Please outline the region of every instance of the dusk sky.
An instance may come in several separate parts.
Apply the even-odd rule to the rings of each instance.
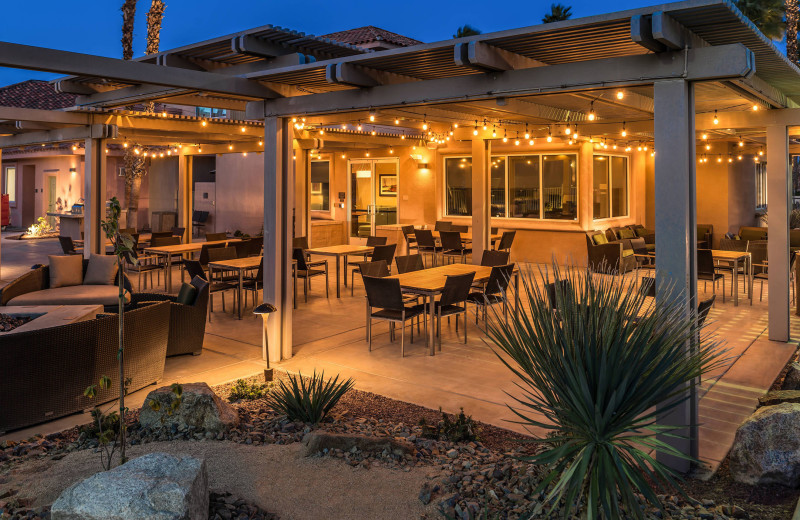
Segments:
[[[489,4],[484,0],[440,0],[436,2],[399,3],[370,0],[345,0],[336,2],[318,0],[292,1],[239,0],[235,2],[215,0],[167,0],[161,43],[163,50],[263,25],[272,24],[316,35],[367,25],[373,25],[427,42],[451,38],[458,26],[468,23],[486,32],[516,28],[540,23],[543,14],[549,10],[550,2],[510,1]],[[78,4],[57,0],[35,0],[26,2],[2,2],[3,19],[1,40],[11,42],[114,57],[121,57],[120,33],[122,0],[93,0]],[[562,2],[573,7],[573,18],[644,6],[657,3],[653,1],[623,0],[612,3],[581,0],[577,2]],[[14,83],[35,77],[49,80],[57,75],[0,68],[0,86]],[[139,0],[135,30],[135,54],[140,57],[144,50],[145,16],[150,0]]]

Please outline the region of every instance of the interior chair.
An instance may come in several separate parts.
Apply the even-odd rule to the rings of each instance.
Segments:
[[[305,302],[308,302],[308,293],[310,285],[310,281],[313,277],[325,275],[326,297],[329,297],[328,276],[328,267],[327,260],[316,262],[312,265],[307,261],[305,249],[300,248],[293,248],[293,259],[297,261],[296,274],[296,278],[303,278]],[[316,268],[321,266],[322,269]],[[296,292],[296,284],[295,286],[295,294]]]
[[[66,255],[75,255],[82,254],[84,248],[76,248],[72,238],[67,236],[58,236],[59,242],[63,252]]]
[[[236,249],[237,258],[245,258],[249,256],[250,249],[252,240],[248,239],[244,239],[238,242],[233,242],[231,245]]]
[[[390,321],[390,342],[395,340],[395,324],[401,324],[401,357],[404,357],[405,331],[405,322],[425,313],[425,304],[405,305],[399,279],[382,277],[362,276],[367,295],[367,331],[368,345],[370,352],[372,345],[372,320]],[[427,320],[425,320],[425,337],[427,337]],[[411,341],[413,344],[413,322],[411,332]]]
[[[699,249],[697,252],[697,270],[698,280],[704,281],[704,292],[708,281],[712,281],[712,290],[714,295],[716,295],[716,281],[722,280],[723,304],[725,300],[725,280],[724,275],[717,272],[714,263],[712,251],[709,249]]]
[[[435,222],[435,226],[434,230],[437,231],[448,231],[452,229],[452,222],[448,221],[444,221],[438,220]]]
[[[208,242],[223,241],[227,240],[227,233],[223,232],[218,232],[220,233],[207,233],[206,236],[206,241]]]
[[[467,344],[467,302],[474,279],[475,273],[471,272],[460,275],[447,276],[443,290],[440,299],[434,303],[434,312],[436,319],[436,335],[438,338],[438,350],[441,350],[442,341],[441,336],[441,323],[442,317],[447,317],[455,315],[455,330],[458,337],[459,315],[464,314],[464,344]]]
[[[441,251],[441,247],[437,245],[435,240],[431,231],[426,229],[424,230],[420,229],[415,231],[418,252],[423,255],[428,254],[432,257],[431,264],[434,268],[437,264],[437,253]]]
[[[186,260],[184,266],[187,273],[192,280],[196,276],[202,279],[207,281],[207,275],[200,261],[196,260]]]
[[[502,251],[506,251],[510,252],[511,247],[512,247],[516,232],[515,229],[511,231],[504,231],[501,237],[498,245],[496,249]]]
[[[402,233],[403,233],[407,248],[407,252],[410,254],[412,249],[417,249],[417,242],[415,236],[415,229],[413,225],[406,225],[401,228]]]
[[[371,259],[371,262],[382,262],[386,265],[388,270],[393,260],[396,248],[396,244],[390,244],[388,245],[379,245],[374,247]],[[356,272],[359,272],[359,266],[365,262],[363,262],[358,264],[351,272],[351,297],[354,292],[354,276]]]
[[[477,306],[483,312],[484,326],[487,321],[487,308],[492,305],[503,304],[504,316],[507,312],[507,305],[505,296],[514,268],[514,263],[501,266],[494,266],[491,271],[490,276],[483,291],[475,291],[470,293],[468,297],[468,302]],[[478,323],[479,312],[476,311],[476,323]]]
[[[462,241],[460,231],[440,231],[440,237],[443,259],[449,259],[449,263],[451,263],[457,258],[459,258],[461,263],[466,263],[466,257],[472,253],[472,249],[465,247]]]
[[[410,254],[412,255],[396,256],[395,259],[398,274],[402,274],[415,271],[423,270],[424,266],[421,254]]]

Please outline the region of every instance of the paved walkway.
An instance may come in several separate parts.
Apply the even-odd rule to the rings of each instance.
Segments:
[[[461,335],[457,338],[452,324],[443,323],[443,350],[435,356],[428,356],[421,337],[412,345],[407,342],[405,358],[400,357],[399,341],[389,342],[388,325],[374,325],[373,352],[367,350],[364,323],[364,291],[357,282],[354,298],[345,290],[340,299],[324,297],[324,281],[313,280],[308,304],[302,301],[302,290],[294,318],[294,357],[279,364],[279,368],[307,373],[317,370],[354,378],[359,389],[449,412],[456,412],[461,408],[478,420],[522,432],[526,431],[508,408],[518,390],[509,371],[483,339],[473,321],[468,328],[468,342],[463,344]],[[756,407],[758,398],[769,387],[796,350],[798,342],[778,343],[767,340],[767,291],[765,286],[765,298],[751,307],[742,293],[740,307],[734,307],[730,298],[723,304],[720,299],[709,315],[711,325],[729,350],[730,362],[725,368],[707,375],[703,382],[700,404],[700,457],[714,470],[730,448],[736,428]],[[266,365],[261,359],[261,319],[248,313],[240,322],[229,312],[223,313],[218,300],[212,320],[208,325],[203,354],[199,356],[180,356],[167,359],[164,383],[204,381],[215,385],[260,372]],[[11,241],[3,240],[3,278],[10,272],[23,272],[36,262],[46,262],[46,254],[52,254],[52,244],[6,246]],[[23,438],[38,432],[51,432],[86,421],[86,416],[76,415],[10,434],[9,438]],[[142,404],[148,389],[131,394],[129,401],[132,407]],[[800,338],[800,318],[791,316],[792,338]],[[9,250],[22,253],[10,258]],[[24,266],[16,267],[19,258]]]

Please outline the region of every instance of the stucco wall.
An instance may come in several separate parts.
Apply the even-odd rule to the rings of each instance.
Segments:
[[[251,234],[259,233],[263,224],[263,191],[264,187],[263,174],[263,154],[252,153],[245,156],[237,153],[218,155],[216,159],[216,197],[214,213],[206,228],[207,231],[224,232],[233,232],[239,230]]]

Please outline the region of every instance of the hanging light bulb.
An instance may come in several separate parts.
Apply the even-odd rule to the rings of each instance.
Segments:
[[[752,107],[753,112],[754,111],[758,111],[759,110],[759,106],[756,104],[755,103]]]
[[[229,150],[233,150],[233,145],[231,144],[229,144],[228,147]]]
[[[77,151],[77,145],[73,144],[72,146],[72,150],[75,151]]]
[[[389,152],[390,154],[394,154],[394,152],[393,148],[390,148]]]
[[[405,140],[406,136],[405,138],[405,134],[401,134],[400,138],[402,139],[400,140]]]
[[[105,148],[105,153],[107,154],[109,153],[109,149],[107,148]]]
[[[476,119],[474,128],[473,133],[473,135],[476,136],[478,135],[478,130],[477,121]]]
[[[594,110],[593,107],[593,102],[592,100],[590,110],[587,117],[589,121],[593,121],[596,119],[596,115]]]
[[[357,127],[357,130],[360,131],[362,130],[362,126],[359,120]]]
[[[483,124],[483,129],[484,131],[488,129],[487,122],[485,118]]]
[[[497,136],[496,126],[495,128],[493,125],[492,136],[494,138],[498,137]]]
[[[370,122],[374,122],[375,120],[375,114],[370,112],[369,117]]]
[[[573,134],[573,139],[576,140],[578,139],[578,128],[577,124],[575,124],[575,128]]]
[[[128,148],[129,145],[128,144],[127,139],[123,144],[123,148]]]
[[[618,100],[622,100],[624,97],[624,91],[620,90],[616,92],[616,97]]]
[[[323,135],[325,134],[325,130],[324,129],[320,129],[319,133],[321,134],[319,135]]]
[[[707,149],[705,150],[711,150],[711,146],[710,144],[706,144],[705,148]]]
[[[258,146],[263,146],[263,141],[261,140],[258,141]]]
[[[399,118],[395,118],[394,123],[395,125],[399,125],[400,121]]]
[[[140,153],[140,151],[138,147],[135,147],[134,149],[134,153],[137,155],[141,154]]]
[[[744,146],[744,142],[740,137],[738,144],[739,147],[743,147]]]
[[[145,152],[144,151],[143,156],[146,157],[148,156],[148,152]]]
[[[764,153],[763,150],[759,150],[758,154],[759,156],[763,156]]]
[[[713,123],[716,125],[720,124],[719,123],[719,120],[717,114],[717,110],[715,110],[714,113]]]
[[[374,130],[372,130],[371,135],[375,136],[376,135],[376,131]]]
[[[737,158],[737,160],[741,161],[743,158],[743,156],[742,155],[738,155]]]
[[[172,152],[171,150],[168,150],[167,153],[168,156],[171,156]]]
[[[731,163],[733,162],[732,156],[731,158],[729,155],[728,160],[728,162]]]
[[[365,154],[366,157],[369,157],[370,155],[369,151],[368,153],[367,151]]]
[[[551,128],[552,127],[548,126],[548,135],[546,139],[546,140],[548,143],[552,142],[552,139]]]
[[[206,127],[207,126],[207,122],[205,119],[201,121],[201,125],[202,127]]]
[[[530,139],[529,141],[529,145],[532,146],[534,146],[535,142],[534,139]]]
[[[341,159],[345,159],[346,158],[346,154],[344,153],[341,154]]]
[[[240,127],[240,130],[243,134],[246,130],[246,127],[245,126],[241,126],[243,127]]]
[[[424,114],[424,122],[423,120],[422,130],[424,131],[428,130],[428,124],[426,120],[426,116]]]
[[[627,122],[623,122],[621,134],[622,137],[626,137],[627,136],[626,123]]]
[[[702,141],[703,140],[707,140],[708,137],[707,134],[703,133],[701,136]]]
[[[505,130],[504,129],[503,142],[506,143],[508,142],[508,138]]]
[[[347,125],[348,124],[344,123],[343,122],[341,126],[342,130],[346,130],[347,129]]]
[[[570,126],[568,124],[565,129],[565,133],[566,135],[570,135],[572,131]]]
[[[202,153],[202,147],[200,146],[198,146],[198,153]]]

